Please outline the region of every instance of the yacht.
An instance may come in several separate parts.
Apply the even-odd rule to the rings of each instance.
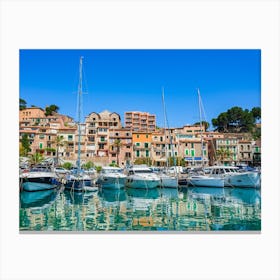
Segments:
[[[117,167],[113,167],[107,166],[109,167],[103,167],[99,176],[96,182],[96,184],[100,185],[102,188],[106,188],[117,189],[124,188],[126,183],[127,176],[124,174],[122,169]]]
[[[205,168],[205,172],[209,174],[212,177],[224,179],[224,186],[245,187],[260,187],[261,181],[259,172],[249,171],[240,171],[239,167],[229,166],[213,166]]]
[[[146,166],[134,166],[129,169],[128,172],[126,183],[127,186],[131,188],[148,189],[155,188],[160,185],[160,179],[158,175],[152,172],[152,170]]]
[[[160,179],[160,183],[159,185],[160,187],[171,188],[178,188],[178,177],[175,175],[165,174],[167,173],[161,172],[163,173],[159,173],[158,175]]]
[[[224,187],[224,178],[212,177],[214,176],[206,175],[192,175],[186,179],[188,184],[191,186],[200,187]]]
[[[57,174],[49,169],[37,167],[36,167],[34,168],[33,168],[28,172],[21,173],[19,177],[20,183],[20,189],[26,191],[42,191],[56,188],[58,185],[58,178]]]

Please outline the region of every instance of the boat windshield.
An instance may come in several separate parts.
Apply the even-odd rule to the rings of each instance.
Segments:
[[[104,169],[103,168],[102,173],[120,173],[123,171],[120,169]]]
[[[134,173],[153,173],[152,170],[146,169],[148,170],[141,169],[143,170],[140,169],[138,170],[134,170]]]

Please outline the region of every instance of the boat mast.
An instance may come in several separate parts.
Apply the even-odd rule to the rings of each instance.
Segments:
[[[80,59],[79,74],[79,78],[78,95],[78,159],[77,163],[78,173],[79,175],[81,171],[81,107],[82,89],[82,66],[83,58],[81,55]]]
[[[166,164],[166,168],[170,167],[169,166],[168,160],[167,149],[167,136],[166,129],[167,125],[166,121],[167,123],[166,118],[166,110],[164,96],[164,87],[162,87],[162,100],[163,104],[164,120],[164,129],[165,145],[165,150]]]
[[[202,103],[199,89],[198,87],[197,93],[198,91],[198,96],[199,110],[200,124],[201,140],[201,153],[202,165],[203,170],[204,168],[204,158],[203,143],[202,125]]]

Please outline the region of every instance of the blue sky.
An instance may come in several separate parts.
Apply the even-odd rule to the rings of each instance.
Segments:
[[[43,108],[54,103],[61,108],[58,112],[77,118],[77,93],[79,77],[79,58],[83,55],[83,89],[86,93],[83,97],[83,117],[92,112],[100,112],[106,109],[120,114],[123,124],[125,111],[142,111],[156,114],[158,126],[163,126],[162,86],[165,91],[165,101],[169,127],[179,127],[186,124],[192,124],[199,121],[197,90],[199,87],[205,111],[206,119],[209,123],[221,113],[235,106],[250,110],[254,107],[261,106],[261,50],[256,50],[20,50],[20,97],[27,101],[28,106],[35,105]]]

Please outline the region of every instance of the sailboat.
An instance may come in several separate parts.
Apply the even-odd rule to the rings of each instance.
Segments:
[[[197,92],[198,94],[199,111],[200,117],[200,126],[201,136],[200,134],[201,140],[201,149],[202,169],[202,174],[194,174],[187,178],[187,182],[192,186],[203,187],[224,187],[224,179],[219,177],[215,177],[207,174],[205,174],[204,169],[205,171],[204,161],[203,144],[204,144],[203,140],[202,129],[202,103],[199,88]]]
[[[79,76],[78,97],[78,153],[77,166],[77,170],[75,170],[75,173],[67,174],[66,177],[66,182],[64,182],[65,189],[68,189],[72,191],[94,191],[98,190],[98,188],[92,186],[92,181],[91,177],[83,172],[82,173],[81,166],[81,111],[82,85],[82,71],[83,57],[80,57]]]
[[[163,187],[174,188],[178,188],[178,178],[177,173],[175,168],[175,174],[173,175],[168,174],[168,164],[167,147],[166,134],[167,120],[165,103],[164,96],[164,87],[162,90],[162,97],[163,105],[164,117],[165,129],[164,127],[165,139],[165,147],[166,165],[165,172],[162,172],[157,175],[160,177],[160,186]],[[172,143],[171,144],[172,152],[174,158],[174,153]]]

